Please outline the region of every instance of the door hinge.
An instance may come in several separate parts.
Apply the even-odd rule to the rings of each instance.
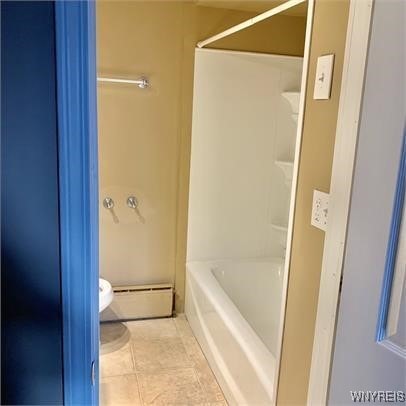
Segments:
[[[340,277],[339,290],[339,295],[341,295],[342,289],[343,279],[343,275],[342,273]]]

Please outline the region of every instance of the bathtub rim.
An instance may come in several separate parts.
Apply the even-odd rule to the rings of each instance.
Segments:
[[[245,355],[250,361],[253,360],[252,366],[258,378],[268,395],[271,401],[275,402],[275,384],[276,362],[277,357],[269,350],[248,322],[242,315],[237,307],[229,297],[213,273],[212,268],[222,263],[239,262],[249,263],[260,262],[264,262],[274,265],[281,265],[281,258],[267,258],[258,258],[238,260],[221,259],[217,260],[195,261],[188,261],[186,264],[186,279],[190,277],[194,279],[235,339]],[[263,365],[272,365],[268,370]]]

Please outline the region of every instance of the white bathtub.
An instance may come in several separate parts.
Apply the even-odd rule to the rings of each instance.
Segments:
[[[279,324],[283,266],[283,259],[260,259],[262,260],[193,262],[187,263],[186,290],[186,316],[204,352],[229,403],[235,405],[273,405],[276,344]]]

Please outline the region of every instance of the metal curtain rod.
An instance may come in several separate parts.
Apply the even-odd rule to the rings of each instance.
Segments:
[[[101,77],[97,77],[97,81],[100,82],[120,83],[129,84],[135,84],[140,88],[144,89],[149,87],[150,85],[149,81],[146,77],[142,77],[136,80],[127,79],[115,78]]]
[[[282,12],[306,1],[307,0],[290,0],[276,7],[254,17],[228,29],[205,40],[198,42],[197,45],[198,48],[202,48],[207,45],[213,42],[235,33],[253,25],[264,20]]]

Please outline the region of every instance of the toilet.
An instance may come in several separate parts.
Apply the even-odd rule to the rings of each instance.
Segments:
[[[101,312],[109,306],[113,300],[114,296],[113,290],[111,285],[108,281],[101,278],[99,278],[99,313]]]

